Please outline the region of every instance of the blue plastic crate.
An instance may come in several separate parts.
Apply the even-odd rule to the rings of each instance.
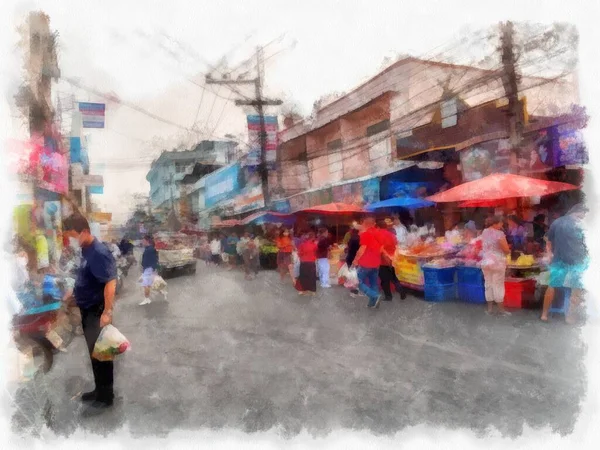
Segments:
[[[457,281],[459,284],[476,285],[484,285],[484,278],[482,270],[480,268],[476,267],[460,266],[462,267],[457,267]]]
[[[452,284],[455,282],[456,267],[441,268],[437,268],[424,266],[422,269],[424,276],[424,282],[426,286],[427,284],[434,285],[438,285],[442,286]]]
[[[457,296],[459,300],[464,302],[476,304],[486,304],[485,292],[485,288],[483,284],[471,284],[459,283],[457,286]]]
[[[424,298],[426,301],[437,302],[442,302],[455,300],[456,296],[456,284],[446,284],[442,285],[436,284],[427,284],[427,282],[424,286]]]

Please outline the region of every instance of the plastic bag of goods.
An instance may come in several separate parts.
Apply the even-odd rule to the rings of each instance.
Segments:
[[[130,348],[130,343],[124,335],[119,332],[117,328],[110,324],[104,327],[103,327],[93,349],[92,358],[93,358],[99,361],[112,361],[118,355],[122,354]]]
[[[152,285],[152,289],[156,290],[160,290],[164,289],[167,285],[167,284],[164,279],[160,276],[159,275],[155,275]]]
[[[349,269],[344,286],[347,288],[352,289],[357,288],[359,283],[357,272],[358,271],[354,268],[350,269]]]

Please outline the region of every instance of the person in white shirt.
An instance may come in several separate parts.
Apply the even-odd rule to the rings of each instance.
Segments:
[[[212,258],[212,262],[218,266],[221,262],[221,255],[222,251],[221,246],[221,242],[216,235],[215,235],[210,243],[210,247]]]
[[[393,220],[394,224],[393,228],[394,228],[396,236],[398,243],[398,245],[402,247],[406,246],[408,234],[408,231],[405,225],[401,222],[399,217],[395,216]]]

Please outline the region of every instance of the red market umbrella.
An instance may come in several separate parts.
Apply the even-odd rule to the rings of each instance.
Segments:
[[[566,183],[549,181],[543,180],[511,174],[493,174],[480,179],[462,184],[443,192],[433,195],[426,199],[438,203],[448,202],[489,201],[512,198],[542,196],[568,190],[574,190],[579,188],[577,186]]]
[[[507,204],[507,199],[499,199],[497,200],[478,200],[466,201],[459,203],[458,207],[465,208],[477,208],[498,207],[503,206]]]
[[[331,203],[327,204],[306,208],[298,211],[297,212],[316,214],[337,214],[360,213],[366,212],[361,208],[357,206],[352,204],[338,203]]]

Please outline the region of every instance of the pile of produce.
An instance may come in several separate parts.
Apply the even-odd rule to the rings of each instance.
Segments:
[[[278,248],[275,244],[271,242],[268,242],[260,246],[260,253],[265,255],[278,253]]]
[[[533,255],[529,255],[521,254],[516,260],[512,260],[511,255],[507,255],[507,264],[513,266],[525,267],[529,267],[535,265],[536,261]]]
[[[448,252],[448,248],[444,248],[444,247],[436,243],[428,243],[420,242],[407,248],[402,250],[400,253],[405,256],[422,257],[433,257],[442,256]]]

